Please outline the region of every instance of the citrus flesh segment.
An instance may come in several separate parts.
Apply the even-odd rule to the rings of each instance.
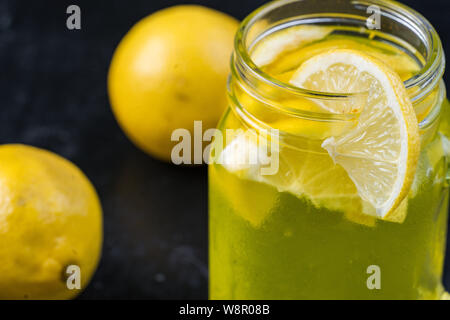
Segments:
[[[264,67],[263,70],[270,75],[282,81],[288,82],[299,66],[312,57],[327,51],[339,49],[350,49],[366,53],[384,62],[393,68],[397,72],[404,82],[420,72],[421,67],[414,58],[406,54],[400,49],[389,43],[389,38],[384,42],[371,40],[370,37],[366,38],[338,35],[339,29],[334,28],[332,32],[322,39],[308,43],[294,50],[278,55],[276,61]]]
[[[324,38],[334,30],[330,27],[303,25],[289,28],[268,36],[263,42],[258,43],[252,52],[251,57],[253,61],[258,67],[262,67],[271,63],[277,59],[280,55],[312,42]]]
[[[357,126],[340,136],[327,138],[321,146],[327,150],[333,161],[343,167],[355,185],[361,198],[374,207],[374,213],[378,218],[400,222],[405,218],[394,213],[408,193],[414,177],[420,149],[418,125],[414,110],[400,77],[381,61],[357,51],[342,49],[337,49],[320,54],[304,62],[294,74],[290,82],[297,87],[318,91],[336,93],[355,93],[365,97],[363,106],[359,106],[355,111],[355,101],[361,101],[361,99],[338,100],[325,102],[323,106],[327,111],[336,113],[361,112]]]

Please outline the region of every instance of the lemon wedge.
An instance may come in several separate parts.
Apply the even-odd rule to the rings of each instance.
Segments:
[[[336,164],[343,167],[355,185],[359,195],[363,200],[373,206],[375,216],[385,220],[401,220],[405,218],[396,216],[395,211],[409,192],[415,173],[420,150],[418,122],[412,105],[400,77],[384,63],[371,56],[352,50],[338,49],[319,54],[304,62],[294,74],[290,82],[295,86],[311,90],[338,93],[360,93],[365,96],[363,105],[358,108],[361,113],[356,127],[339,136],[327,138],[322,144]],[[348,104],[343,100],[338,103],[330,102],[326,104],[327,110],[338,113],[353,112],[355,107],[354,102]]]

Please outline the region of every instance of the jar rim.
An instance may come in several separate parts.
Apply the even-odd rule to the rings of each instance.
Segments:
[[[382,14],[395,14],[400,15],[414,24],[415,30],[422,33],[421,37],[427,43],[428,55],[424,57],[425,61],[420,73],[405,81],[404,84],[407,90],[413,88],[420,88],[415,95],[410,97],[412,102],[418,101],[429,94],[438,84],[443,75],[445,67],[445,58],[442,46],[441,41],[435,29],[427,19],[415,10],[405,5],[395,1],[377,0],[352,1],[352,2],[367,5],[377,5],[383,8]],[[241,24],[236,35],[235,42],[235,58],[240,66],[247,73],[258,80],[294,95],[305,97],[318,99],[322,98],[327,99],[343,99],[354,98],[362,93],[335,93],[316,91],[296,87],[288,83],[279,80],[271,76],[258,67],[253,61],[246,45],[247,38],[250,27],[263,16],[277,8],[290,3],[304,1],[302,0],[277,0],[268,3],[257,9],[245,18]]]

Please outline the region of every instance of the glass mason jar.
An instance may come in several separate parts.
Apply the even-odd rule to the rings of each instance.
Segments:
[[[444,55],[438,35],[426,19],[412,9],[393,1],[375,0],[281,0],[267,4],[250,15],[243,23],[237,35],[228,92],[230,104],[217,128],[223,134],[215,136],[209,169],[210,195],[210,299],[438,299],[443,295],[442,276],[447,227],[448,189],[448,141],[450,114],[443,81]],[[360,94],[348,95],[312,92],[294,87],[273,77],[257,67],[250,57],[253,46],[276,31],[298,25],[320,25],[355,30],[372,41],[381,41],[397,47],[418,61],[421,71],[404,82],[415,108],[420,127],[421,153],[414,181],[408,196],[398,208],[404,218],[400,221],[385,221],[366,214],[364,204],[344,169],[335,163],[321,145],[325,138],[339,134],[352,127],[358,119],[358,114],[335,114],[308,110],[309,103],[364,103]],[[367,19],[374,4],[381,14],[381,29],[375,36],[367,30]],[[261,157],[261,144],[269,151]],[[276,154],[277,163],[274,167],[270,157]]]

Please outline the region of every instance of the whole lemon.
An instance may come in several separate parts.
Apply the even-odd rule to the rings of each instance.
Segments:
[[[227,104],[226,85],[233,44],[234,35],[238,27],[238,21],[223,13],[207,8],[195,5],[181,5],[159,11],[145,18],[135,25],[122,40],[113,57],[108,76],[108,90],[113,111],[120,125],[127,135],[138,147],[162,160],[170,161],[171,151],[176,142],[171,141],[172,132],[179,128],[188,129],[192,134],[195,120],[202,121],[203,130],[215,127]]]
[[[0,299],[64,299],[73,298],[86,287],[98,264],[102,242],[102,209],[96,192],[86,177],[75,165],[53,153],[32,147],[21,145],[1,145],[0,151]],[[77,289],[77,279],[71,279],[71,275],[78,277],[81,290]],[[68,266],[76,266],[70,268],[80,268],[72,271]]]

